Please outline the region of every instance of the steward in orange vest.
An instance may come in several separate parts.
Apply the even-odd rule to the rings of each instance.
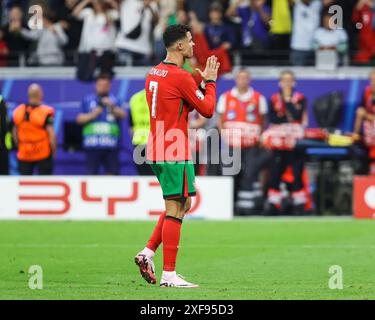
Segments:
[[[240,150],[241,158],[236,160],[241,164],[241,170],[235,177],[235,215],[245,215],[258,214],[262,212],[263,198],[262,190],[259,180],[259,172],[268,165],[269,159],[269,153],[265,150],[260,148],[258,144],[264,125],[265,117],[267,113],[267,102],[264,96],[250,87],[251,81],[250,73],[247,70],[243,69],[236,74],[236,85],[233,89],[222,94],[217,105],[217,112],[219,115],[219,120],[218,127],[221,131],[222,142],[232,149]],[[232,152],[235,158],[236,152]]]
[[[55,151],[56,145],[56,140],[53,125],[54,110],[52,107],[42,104],[43,92],[39,85],[34,84],[29,87],[29,103],[20,105],[14,110],[13,117],[13,122],[15,126],[15,140],[18,144],[18,152],[17,156],[19,164],[19,172],[23,175],[33,175],[34,167],[38,167],[39,174],[52,174],[52,156]]]

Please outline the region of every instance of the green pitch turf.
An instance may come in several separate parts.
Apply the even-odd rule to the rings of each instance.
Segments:
[[[186,289],[160,288],[156,285],[149,285],[141,278],[132,258],[143,246],[154,226],[155,222],[12,222],[0,221],[0,299],[375,299],[375,221],[355,221],[348,218],[338,219],[311,218],[307,219],[251,219],[228,222],[184,221],[177,270],[189,280],[201,284],[199,289]],[[28,270],[31,265],[40,265],[43,270],[43,290],[32,290],[28,288],[29,275]],[[331,265],[340,265],[343,270],[343,290],[330,290],[328,284],[330,275],[328,271]],[[158,280],[161,272],[161,252],[157,253],[156,263]]]

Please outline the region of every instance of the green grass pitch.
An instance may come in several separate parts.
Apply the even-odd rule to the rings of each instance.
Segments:
[[[294,219],[272,218],[268,219],[257,218],[236,220],[229,222],[184,221],[177,270],[190,281],[199,283],[201,288],[193,289],[160,288],[156,285],[149,285],[141,278],[132,258],[144,245],[156,222],[80,222],[0,221],[0,299],[375,299],[375,221],[356,221],[349,218],[298,218]],[[31,265],[40,265],[43,270],[43,290],[32,290],[28,288],[29,275],[28,270]],[[328,271],[331,265],[342,266],[344,288],[340,290],[331,290],[328,285],[330,275]],[[161,269],[162,255],[160,250],[156,257],[157,276],[159,280]]]

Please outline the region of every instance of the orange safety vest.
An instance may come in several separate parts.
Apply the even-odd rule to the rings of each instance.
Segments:
[[[237,148],[253,147],[259,140],[261,132],[262,117],[259,108],[261,93],[254,91],[251,97],[246,101],[241,101],[230,92],[232,91],[225,92],[225,99],[226,103],[225,110],[223,114],[223,129],[224,127],[223,136],[225,141],[231,146]]]
[[[50,139],[47,131],[45,128],[45,124],[48,116],[54,116],[54,109],[46,105],[41,105],[34,108],[21,103],[15,110],[13,114],[13,121],[17,128],[18,144],[18,152],[17,156],[20,161],[38,161],[47,158],[51,155]]]

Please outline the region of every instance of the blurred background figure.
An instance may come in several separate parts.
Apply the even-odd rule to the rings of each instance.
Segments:
[[[180,4],[180,8],[186,11],[188,14],[193,13],[196,15],[197,19],[203,23],[208,23],[209,21],[209,15],[210,7],[213,1],[211,0],[176,0],[181,3]]]
[[[112,68],[114,64],[115,56],[114,56],[116,32],[115,22],[119,19],[118,6],[116,0],[83,0],[73,9],[73,15],[78,19],[83,21],[83,27],[79,47],[79,58],[77,75],[80,80],[87,81],[93,80],[97,67],[100,73],[113,73]]]
[[[323,14],[322,22],[322,26],[315,31],[313,38],[313,46],[317,53],[327,51],[333,53],[335,59],[332,59],[332,63],[336,65],[343,61],[344,54],[346,54],[348,47],[348,36],[346,31],[342,28],[337,28],[333,23],[332,19],[332,14],[327,12]]]
[[[99,175],[101,166],[104,166],[105,174],[110,175],[115,175],[119,174],[119,143],[121,134],[120,125],[120,121],[125,118],[125,111],[120,107],[116,97],[110,92],[111,88],[111,76],[107,74],[102,74],[97,77],[95,87],[95,93],[88,96],[82,101],[82,111],[78,116],[76,120],[79,125],[83,125],[83,147],[86,153],[87,174],[92,175]]]
[[[291,187],[293,214],[303,214],[305,205],[307,201],[307,196],[304,187],[303,177],[304,163],[304,153],[296,147],[292,147],[281,145],[273,150],[273,157],[270,172],[270,178],[268,194],[268,201],[270,205],[269,214],[273,215],[281,214],[283,197],[281,188],[282,176],[290,166],[293,177],[293,181]],[[269,121],[271,125],[281,125],[290,124],[299,125],[301,129],[308,124],[307,113],[307,100],[303,94],[295,90],[296,83],[294,73],[290,71],[285,71],[281,73],[279,84],[281,90],[271,97],[269,112]]]
[[[320,21],[322,5],[321,0],[303,0],[298,2],[294,5],[293,20],[293,28],[291,42],[291,55],[290,60],[292,65],[298,66],[313,65],[314,61],[313,39],[315,30],[320,26]]]
[[[369,151],[369,168],[368,173],[371,175],[375,175],[375,70],[373,70],[370,75],[369,84],[365,89],[363,93],[361,105],[357,108],[354,129],[354,136],[355,140],[360,140],[361,135],[363,135],[363,139]]]
[[[236,73],[236,86],[232,89],[222,94],[219,99],[217,107],[218,119],[218,127],[221,132],[222,140],[231,148],[241,148],[241,170],[239,174],[235,176],[235,212],[239,215],[248,215],[258,213],[262,211],[262,201],[263,195],[259,181],[259,173],[267,166],[269,158],[268,153],[260,148],[258,144],[262,132],[265,126],[265,121],[268,110],[266,98],[262,94],[251,87],[251,77],[248,70],[243,69]]]
[[[121,4],[120,11],[121,28],[116,40],[116,46],[119,51],[120,62],[127,65],[149,65],[151,62],[151,57],[153,46],[153,30],[158,22],[159,16],[159,9],[155,0],[123,0]]]
[[[7,112],[8,112],[6,102],[2,95],[0,93],[0,175],[5,175],[9,174],[9,160],[8,155],[9,151],[12,147],[12,140],[10,130],[10,124]]]
[[[150,120],[149,109],[146,98],[146,90],[142,90],[132,96],[129,103],[130,110],[129,115],[130,125],[132,132],[132,143],[136,151],[134,154],[135,159],[134,160],[136,164],[139,175],[154,175],[150,165],[145,162],[146,158],[146,150],[150,129]]]
[[[292,7],[293,1],[289,0],[272,0],[272,12],[270,34],[271,34],[270,39],[271,58],[273,64],[285,64],[289,58],[288,54],[290,49],[290,38],[292,30]]]
[[[152,64],[157,64],[161,62],[166,56],[166,49],[165,49],[162,37],[165,30],[167,26],[178,23],[181,23],[177,21],[179,20],[178,15],[181,10],[177,12],[177,4],[176,0],[158,0],[157,3],[158,4],[159,18],[158,22],[155,27],[153,32],[154,38],[154,58]],[[185,17],[185,19],[182,23],[187,25],[187,21]],[[185,15],[186,18],[186,15],[185,11],[182,11]]]
[[[354,61],[362,64],[365,63],[369,63],[375,55],[375,21],[374,16],[375,4],[373,0],[359,0],[353,12],[352,18],[354,23],[356,23],[357,29],[359,29],[358,51],[354,57]]]
[[[57,141],[53,125],[54,115],[54,109],[47,105],[43,104],[43,90],[41,86],[37,84],[31,84],[28,89],[28,102],[20,105],[13,111],[13,137],[18,149],[17,157],[18,159],[18,170],[21,175],[32,175],[37,167],[39,175],[51,175],[53,172],[53,160],[57,147]]]
[[[50,4],[50,10],[54,13],[57,22],[58,20],[63,27],[66,34],[68,38],[68,42],[64,45],[65,61],[65,65],[76,65],[77,58],[76,57],[76,52],[78,48],[80,41],[83,23],[83,21],[76,18],[73,14],[74,7],[78,4],[79,0],[67,0],[63,1],[56,1]]]
[[[9,9],[9,14],[8,21],[5,25],[1,27],[0,34],[0,40],[3,40],[3,54],[6,54],[7,58],[6,65],[11,66],[17,66],[25,64],[27,53],[29,48],[30,42],[22,36],[21,30],[27,27],[25,22],[24,24],[24,15],[21,6],[14,6]],[[4,47],[7,47],[5,52]]]
[[[223,9],[222,5],[218,2],[214,2],[210,5],[209,12],[209,22],[205,25],[204,32],[210,49],[222,48],[228,51],[234,47],[235,43],[235,35],[233,29],[228,24],[223,21]]]
[[[231,0],[228,8],[226,14],[235,24],[240,26],[240,38],[241,64],[247,64],[251,61],[258,60],[262,61],[268,53],[269,43],[269,33],[271,17],[271,7],[267,5],[267,0]]]
[[[68,37],[63,28],[68,26],[63,22],[53,23],[53,17],[49,12],[43,11],[43,30],[31,30],[24,28],[20,31],[24,38],[37,43],[35,52],[30,57],[31,64],[35,64],[43,66],[60,66],[64,64],[65,58],[63,48],[68,42]]]

